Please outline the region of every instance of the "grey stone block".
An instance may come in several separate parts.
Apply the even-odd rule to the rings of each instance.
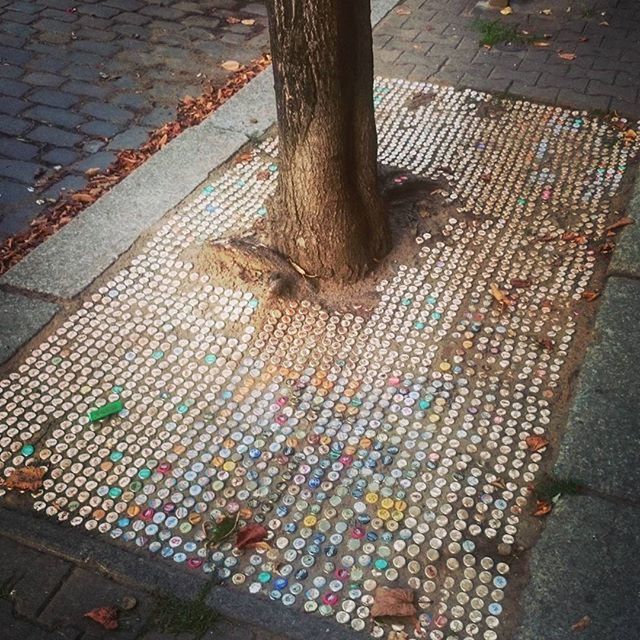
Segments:
[[[12,138],[0,138],[0,154],[6,156],[20,160],[30,160],[37,154],[38,150],[36,146],[22,142]]]
[[[0,132],[12,136],[17,136],[27,131],[31,125],[23,120],[7,115],[0,114]]]
[[[0,291],[0,362],[4,362],[10,357],[26,342],[45,326],[52,318],[58,310],[58,306],[54,304],[11,293]]]
[[[39,616],[39,621],[46,626],[53,628],[74,624],[86,632],[89,637],[96,635],[104,636],[102,628],[94,621],[84,616],[86,612],[98,607],[119,605],[125,597],[134,596],[138,602],[135,608],[122,616],[116,637],[121,640],[133,640],[140,632],[150,612],[152,604],[149,596],[141,592],[135,592],[112,581],[81,569],[75,569]]]
[[[80,142],[83,139],[78,135],[55,127],[45,126],[39,126],[29,133],[27,137],[36,142],[42,142],[64,147],[71,147]]]
[[[608,280],[597,319],[595,331],[596,339],[588,350],[578,381],[573,404],[569,415],[567,430],[562,440],[554,471],[558,477],[575,479],[602,493],[623,498],[637,499],[637,492],[640,485],[640,448],[638,442],[640,431],[640,369],[637,362],[637,347],[640,342],[640,281],[613,277]]]
[[[638,636],[638,621],[640,617],[640,563],[635,561],[635,555],[640,545],[640,509],[590,497],[575,496],[562,499],[549,518],[545,531],[533,551],[529,567],[532,576],[522,598],[522,623],[513,640],[601,640],[608,638],[619,640],[635,640]],[[580,632],[572,631],[570,627],[586,615],[590,616],[590,624]]]
[[[209,124],[210,119],[195,127],[188,129],[145,163],[74,220],[24,258],[1,278],[0,282],[65,298],[73,297],[85,288],[121,254],[129,248],[139,234],[162,217],[164,213],[176,205],[207,177],[209,173],[247,142],[247,136],[213,127]]]
[[[83,122],[83,117],[64,109],[60,109],[40,105],[32,108],[25,112],[25,116],[35,120],[67,128],[74,128]]]
[[[640,277],[640,176],[637,176],[631,199],[626,210],[626,215],[632,218],[636,222],[624,228],[617,243],[617,246],[610,263],[608,273],[614,275],[627,275],[635,277]]]
[[[4,159],[0,158],[0,176],[10,178],[26,184],[30,184],[34,181],[35,177],[42,167],[35,163],[17,160]]]
[[[23,546],[5,537],[0,537],[0,583],[8,587],[10,598],[17,613],[26,617],[35,618],[44,604],[63,579],[70,571],[72,565],[54,556],[47,555]]]
[[[73,105],[78,101],[78,97],[72,94],[61,91],[48,89],[40,89],[29,94],[29,100],[45,105],[66,109]]]

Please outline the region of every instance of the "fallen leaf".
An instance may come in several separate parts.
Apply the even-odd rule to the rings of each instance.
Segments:
[[[548,41],[542,41],[538,40],[533,42],[533,46],[538,47],[548,47],[552,44]]]
[[[137,601],[135,597],[131,596],[124,596],[122,600],[120,607],[121,609],[126,611],[134,609],[137,605]]]
[[[507,6],[500,10],[500,13],[503,15],[510,15],[513,13],[513,9],[509,6]]]
[[[71,195],[71,199],[74,201],[85,204],[90,204],[94,202],[96,198],[89,194],[82,192],[78,192],[80,193],[75,193]]]
[[[253,154],[249,151],[247,151],[237,156],[235,159],[236,164],[247,162],[251,161],[253,157]]]
[[[615,248],[615,244],[614,244],[610,242],[605,242],[604,244],[600,245],[599,250],[600,253],[605,255],[611,253]],[[612,231],[607,235],[615,235]]]
[[[540,14],[549,16],[553,14],[552,13],[551,9],[542,9],[540,12]]]
[[[413,591],[399,588],[378,587],[374,594],[374,601],[370,612],[371,618],[386,617],[406,617],[415,618],[417,614],[417,610],[414,603],[415,595]]]
[[[552,508],[552,504],[545,500],[537,500],[535,509],[531,514],[536,517],[540,517],[546,515],[551,512]]]
[[[577,57],[575,53],[565,52],[560,53],[559,51],[558,55],[561,59],[569,61],[572,61],[576,59],[576,57]]]
[[[599,23],[599,26],[603,26],[607,27],[610,26],[608,22],[607,21],[603,21]]]
[[[234,60],[227,60],[221,64],[221,67],[226,70],[231,72],[238,71],[241,67],[240,63],[238,61]]]
[[[571,626],[571,630],[575,632],[582,631],[586,629],[591,623],[591,619],[587,614]]]
[[[239,517],[239,513],[234,516],[229,516],[223,517],[220,521],[216,522],[207,521],[203,525],[206,538],[206,545],[212,548],[232,535],[236,528]]]
[[[516,278],[514,278],[510,280],[510,284],[515,288],[527,288],[531,286],[532,282],[528,279]]]
[[[255,19],[244,19],[240,21],[242,22],[241,23],[246,26],[253,26],[255,23]]]
[[[585,300],[589,302],[591,302],[595,300],[600,296],[600,292],[590,291],[587,291],[583,292],[581,297]]]
[[[254,547],[256,544],[261,542],[267,537],[268,533],[267,529],[263,526],[256,523],[252,523],[238,530],[236,536],[236,547],[239,549],[243,549],[247,547]]]
[[[539,345],[546,349],[547,350],[553,350],[554,346],[554,342],[551,339],[547,338],[539,338],[537,341]]]
[[[604,231],[608,233],[631,224],[633,224],[636,222],[632,218],[628,217],[624,217],[612,224],[606,227]]]
[[[490,292],[493,297],[499,302],[503,305],[509,305],[513,304],[513,300],[507,296],[508,295],[498,288],[496,284],[490,284]]]
[[[101,169],[97,167],[92,167],[94,168],[90,168],[85,171],[85,175],[88,177],[96,176],[99,172],[100,174]]]
[[[8,477],[0,480],[0,485],[7,489],[33,492],[38,490],[42,485],[44,477],[46,473],[46,468],[33,466],[16,467]]]
[[[108,630],[114,630],[118,628],[118,610],[114,607],[99,607],[84,614],[84,617],[87,617],[93,620]]]
[[[545,448],[550,443],[547,439],[542,436],[536,435],[528,436],[525,441],[530,452],[537,452]]]
[[[584,43],[588,42],[589,40],[589,38],[584,36],[579,38],[579,42]]]
[[[406,16],[411,14],[411,10],[405,7],[398,7],[395,12],[398,15]]]
[[[268,170],[261,170],[263,171],[259,171],[256,175],[256,180],[261,180],[259,181],[267,180],[271,177],[272,173]]]
[[[241,19],[231,16],[230,16],[226,18],[226,22],[231,25],[238,24],[241,22]]]
[[[623,138],[625,142],[631,142],[637,139],[637,135],[636,131],[630,128],[629,128],[623,133]]]

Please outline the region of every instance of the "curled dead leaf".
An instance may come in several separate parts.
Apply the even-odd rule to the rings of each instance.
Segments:
[[[607,233],[612,232],[620,228],[624,227],[628,225],[634,224],[635,221],[629,217],[624,217],[612,224],[606,227],[604,231]]]
[[[637,136],[637,135],[636,131],[630,128],[627,128],[623,134],[623,138],[625,142],[632,142],[636,140]]]
[[[548,514],[552,511],[552,505],[549,501],[543,500],[537,500],[535,509],[531,514],[536,517],[541,517]]]
[[[583,292],[581,297],[585,300],[589,302],[591,302],[595,300],[600,296],[600,292],[592,291],[587,291]]]
[[[513,300],[507,296],[507,294],[500,290],[497,285],[492,283],[490,286],[490,292],[494,299],[503,305],[509,306],[513,304]]]
[[[567,52],[559,52],[558,55],[561,59],[569,61],[571,61],[575,60],[577,56],[576,55],[575,53]]]
[[[547,350],[553,350],[554,346],[554,341],[549,338],[538,338],[537,343],[543,348]]]
[[[531,280],[522,278],[514,278],[510,280],[510,284],[515,288],[526,288],[530,287],[532,283]]]
[[[253,523],[247,525],[241,529],[238,530],[236,534],[236,546],[239,550],[249,547],[253,547],[257,544],[265,540],[268,534],[267,528],[257,523]]]
[[[226,18],[226,22],[231,25],[238,24],[242,21],[238,18],[233,16],[229,16]]]
[[[525,441],[530,452],[537,452],[543,449],[548,446],[549,440],[539,435],[533,435],[528,437],[527,437]]]
[[[14,469],[8,477],[0,480],[0,486],[10,490],[35,492],[41,488],[46,471],[46,467],[26,466],[22,466]]]
[[[111,607],[100,607],[92,610],[84,614],[84,616],[93,620],[99,624],[104,628],[108,630],[114,630],[118,628],[118,611],[115,607],[109,606]]]
[[[600,253],[605,255],[610,253],[614,250],[615,246],[616,245],[611,242],[606,242],[601,245],[600,244],[599,251]],[[610,233],[606,235],[616,235],[612,232],[608,232]]]
[[[263,171],[259,171],[256,175],[256,180],[261,180],[259,181],[267,180],[272,176],[271,172],[267,170],[261,170]]]
[[[591,619],[587,614],[571,626],[571,631],[577,632],[585,630],[591,623]]]
[[[371,608],[370,614],[372,618],[385,617],[406,617],[415,618],[417,615],[417,609],[414,603],[415,593],[411,590],[399,588],[378,587],[374,594],[374,602]]]
[[[240,63],[238,61],[234,60],[228,60],[223,62],[220,66],[224,69],[228,71],[233,72],[238,71],[241,67]]]

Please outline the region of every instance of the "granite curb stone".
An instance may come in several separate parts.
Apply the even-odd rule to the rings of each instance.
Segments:
[[[607,283],[596,322],[596,340],[589,348],[582,367],[568,420],[567,430],[562,440],[554,471],[557,476],[576,480],[601,493],[622,498],[637,499],[640,482],[640,449],[637,445],[640,432],[640,369],[637,364],[637,350],[640,340],[640,281],[624,278],[610,277]]]
[[[638,622],[640,618],[640,563],[631,560],[640,546],[640,508],[616,503],[588,496],[571,496],[562,499],[550,517],[543,535],[533,550],[530,566],[532,576],[523,596],[522,605],[523,616],[521,626],[513,640],[602,640],[606,638],[618,640],[636,640],[638,636]],[[590,621],[582,631],[575,631],[570,627],[588,615]]]
[[[636,222],[624,228],[621,234],[607,272],[611,275],[625,275],[635,277],[640,277],[640,178],[638,178],[635,183],[632,196],[628,206],[626,214]]]
[[[34,335],[40,331],[54,316],[59,307],[55,304],[0,290],[0,364],[9,358]]]

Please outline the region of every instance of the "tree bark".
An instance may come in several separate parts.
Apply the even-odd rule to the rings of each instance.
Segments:
[[[388,221],[378,187],[377,172],[377,143],[373,107],[373,58],[369,0],[267,0],[279,130],[279,181],[268,218],[271,240],[275,248],[312,275],[346,281],[357,280],[389,251],[391,243]]]

